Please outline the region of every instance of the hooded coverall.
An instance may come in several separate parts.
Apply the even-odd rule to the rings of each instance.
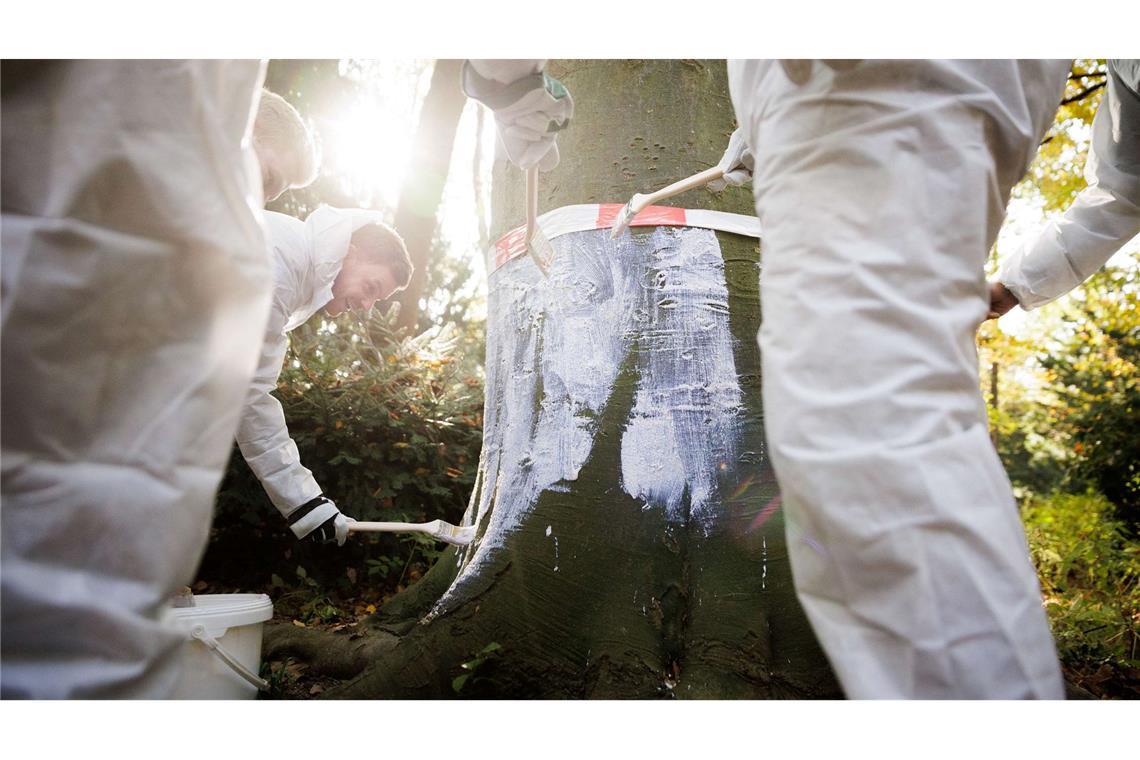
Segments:
[[[1059,667],[1011,488],[990,439],[980,391],[974,336],[989,307],[983,265],[998,231],[1011,187],[1022,176],[1056,110],[1067,72],[1068,62],[961,61],[811,62],[731,61],[729,85],[739,123],[755,156],[754,195],[764,231],[761,273],[763,392],[770,452],[787,510],[789,550],[798,596],[849,698],[1060,698],[1063,694]]]
[[[2,165],[2,528],[0,693],[6,698],[160,698],[169,695],[178,677],[178,653],[185,635],[162,620],[169,596],[190,581],[205,547],[216,488],[224,470],[268,310],[270,273],[260,218],[263,193],[249,132],[265,65],[256,61],[107,61],[4,62]]]
[[[253,381],[248,390],[236,437],[241,453],[283,517],[321,494],[321,489],[308,469],[302,465],[296,445],[289,435],[281,404],[271,393],[276,387],[288,346],[287,333],[302,324],[332,299],[332,284],[340,271],[353,233],[370,222],[383,222],[382,214],[373,211],[322,206],[313,212],[304,223],[284,214],[266,212],[266,230],[272,252],[274,288],[269,320],[263,339],[261,354]],[[325,502],[310,512],[292,529],[302,535],[341,513],[332,502]]]

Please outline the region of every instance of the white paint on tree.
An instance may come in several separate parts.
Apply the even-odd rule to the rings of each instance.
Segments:
[[[462,554],[464,565],[427,620],[447,610],[514,531],[521,529],[543,493],[570,491],[595,448],[599,420],[624,368],[635,382],[633,403],[619,441],[621,488],[646,509],[662,509],[670,522],[683,523],[691,519],[708,530],[716,519],[722,500],[720,477],[728,463],[738,462],[742,397],[735,366],[723,261],[714,231],[666,226],[609,240],[607,229],[564,234],[550,241],[556,253],[549,279],[544,279],[528,258],[514,260],[491,274],[489,285],[484,441],[478,490],[463,523],[485,526],[476,542]]]

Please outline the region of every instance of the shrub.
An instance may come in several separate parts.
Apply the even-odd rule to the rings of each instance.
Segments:
[[[1031,554],[1038,570],[1047,609],[1060,655],[1069,664],[1106,660],[1135,667],[1140,653],[1140,545],[1129,539],[1121,521],[1114,516],[1113,505],[1100,495],[1055,494],[1047,498],[1036,498],[1024,506],[1023,513]]]
[[[421,521],[440,518],[459,522],[474,482],[481,442],[483,391],[481,325],[462,331],[450,326],[405,338],[395,330],[395,311],[383,315],[376,310],[364,320],[348,315],[295,329],[277,390],[291,434],[298,447],[302,463],[311,470],[324,491],[348,515],[360,520]],[[219,496],[212,542],[200,577],[225,578],[230,585],[267,586],[272,574],[291,579],[299,563],[309,571],[305,585],[318,583],[327,588],[368,582],[396,585],[418,574],[408,569],[414,557],[425,563],[434,552],[410,536],[352,540],[342,549],[297,542],[235,447]],[[396,572],[379,574],[369,560],[398,568]],[[356,567],[358,572],[345,574],[346,567]]]

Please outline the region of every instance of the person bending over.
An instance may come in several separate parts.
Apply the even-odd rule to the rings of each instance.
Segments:
[[[319,312],[332,317],[351,309],[368,310],[376,302],[406,287],[414,270],[402,239],[372,211],[338,209],[322,205],[302,223],[294,217],[274,212],[265,212],[265,228],[272,252],[274,287],[270,316],[257,370],[247,395],[236,437],[241,453],[263,486],[267,494],[298,538],[343,545],[350,519],[343,515],[300,461],[297,447],[290,437],[280,402],[270,393],[276,388],[288,345],[288,333]]]

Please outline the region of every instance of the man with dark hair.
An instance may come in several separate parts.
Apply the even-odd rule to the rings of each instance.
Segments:
[[[378,212],[355,209],[346,210],[323,206],[312,213],[304,223],[291,216],[266,211],[266,229],[273,253],[274,289],[270,318],[257,372],[249,390],[236,437],[241,452],[297,538],[344,545],[349,520],[322,491],[309,470],[301,464],[297,448],[289,435],[280,401],[273,397],[288,345],[287,334],[320,310],[332,317],[352,308],[362,310],[406,287],[414,270],[401,236],[382,222]]]

